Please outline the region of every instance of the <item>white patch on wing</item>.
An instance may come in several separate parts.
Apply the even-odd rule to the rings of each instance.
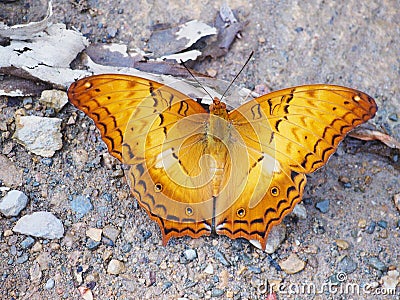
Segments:
[[[223,223],[219,224],[216,226],[216,230],[217,232],[223,228],[224,228],[225,222],[221,222]]]
[[[204,222],[205,223],[203,223],[205,228],[210,231],[211,231],[211,226]]]
[[[278,173],[281,171],[280,164],[275,158],[267,154],[263,153],[262,168],[267,174]]]
[[[170,168],[171,166],[177,162],[176,158],[173,156],[173,152],[171,148],[169,148],[161,153],[157,156],[156,161],[155,168],[163,168],[166,170]]]

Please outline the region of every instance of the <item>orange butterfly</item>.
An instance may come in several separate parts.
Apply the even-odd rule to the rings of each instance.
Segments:
[[[131,166],[128,176],[132,192],[151,218],[160,225],[164,246],[170,238],[188,235],[194,238],[213,233],[225,235],[231,238],[245,238],[249,240],[258,240],[264,249],[268,234],[273,226],[279,224],[301,199],[306,182],[306,175],[323,166],[349,131],[373,117],[377,110],[376,102],[365,93],[345,87],[330,85],[305,85],[273,92],[254,99],[229,112],[223,102],[215,98],[208,112],[200,104],[176,90],[157,82],[129,75],[105,74],[84,78],[72,84],[68,91],[69,101],[94,120],[110,153],[124,163]]]

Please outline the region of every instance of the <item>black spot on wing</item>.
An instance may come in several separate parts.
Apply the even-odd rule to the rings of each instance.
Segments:
[[[167,214],[166,219],[170,221],[179,222],[180,220],[177,216],[173,215],[168,215]]]
[[[258,224],[262,223],[260,224],[264,223],[264,219],[262,218],[256,218],[258,219],[251,220],[250,225]]]
[[[145,181],[141,180],[139,180],[137,185],[140,186],[144,187],[143,188],[144,192],[147,192],[147,186]]]
[[[159,126],[163,126],[162,125],[164,122],[164,118],[163,114],[160,113],[159,115],[160,121]]]
[[[251,111],[253,120],[261,119],[262,117],[260,104],[256,104],[251,107]]]
[[[284,120],[280,119],[275,123],[275,129],[278,133],[279,131],[279,124]]]
[[[123,142],[122,147],[126,149],[122,151],[126,151],[124,152],[127,153],[129,157],[129,159],[132,159],[136,156],[133,153],[129,144],[124,143]]]
[[[189,106],[186,101],[180,101],[180,106],[178,110],[178,114],[183,116],[187,116],[187,111],[189,110]]]
[[[138,171],[139,171],[141,177],[143,175],[145,170],[144,169],[143,164],[138,164],[135,166]]]

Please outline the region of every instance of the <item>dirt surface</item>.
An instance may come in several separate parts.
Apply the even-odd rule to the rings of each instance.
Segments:
[[[96,299],[267,299],[268,284],[281,282],[281,289],[277,294],[280,299],[399,299],[400,286],[394,295],[380,295],[386,292],[382,287],[389,269],[400,271],[400,214],[392,198],[400,192],[399,153],[377,142],[362,142],[347,137],[326,166],[309,176],[303,203],[307,211],[307,218],[286,217],[283,223],[286,228],[286,239],[271,256],[242,240],[231,240],[222,236],[172,239],[166,247],[162,246],[160,231],[132,197],[118,162],[109,155],[91,121],[69,104],[55,116],[62,119],[63,147],[49,161],[30,153],[11,138],[15,128],[14,113],[25,105],[22,99],[0,98],[0,107],[1,137],[0,152],[12,160],[23,175],[23,185],[18,188],[28,196],[29,204],[18,217],[8,218],[0,216],[0,290],[5,299],[81,299],[78,287],[89,287]],[[217,71],[217,77],[229,81],[240,69],[251,51],[255,51],[254,57],[239,78],[238,83],[251,89],[260,84],[265,84],[272,90],[309,83],[330,83],[357,88],[375,98],[379,108],[378,114],[369,124],[400,139],[400,47],[400,5],[398,1],[360,1],[330,2],[320,1],[278,2],[233,0],[228,2],[240,20],[249,22],[226,56],[216,59],[207,59],[193,66],[197,71],[205,73],[210,69]],[[160,23],[178,24],[195,18],[211,25],[223,1],[127,1],[60,1],[54,3],[54,20],[80,31],[92,42],[120,42],[132,48],[145,49],[153,27]],[[42,210],[53,212],[63,222],[66,232],[62,239],[54,241],[36,238],[36,247],[25,249],[20,244],[26,237],[20,234],[3,234],[13,227],[20,216]],[[307,264],[302,271],[290,276],[275,266],[293,253]],[[71,201],[80,195],[88,196],[94,207],[80,218],[71,209]],[[89,228],[100,228],[109,235],[93,248],[85,232]],[[107,269],[112,258],[123,262],[124,268],[119,275],[108,274]],[[48,111],[33,98],[33,105],[26,110],[28,115],[47,115]],[[314,206],[324,200],[329,200],[328,210],[324,214]],[[40,261],[41,277],[33,281],[34,267]],[[194,250],[198,256],[191,261],[184,256],[185,250]],[[30,5],[40,11],[34,16],[45,14],[46,6]],[[347,276],[340,285],[336,278],[344,269]],[[300,289],[313,285],[318,293],[308,293]],[[68,124],[69,117],[76,115],[76,121]],[[55,283],[54,288],[47,284],[52,279]],[[328,282],[337,284],[329,290]],[[373,262],[376,257],[384,266]],[[27,255],[27,261],[17,259]],[[27,10],[26,21],[32,11]]]

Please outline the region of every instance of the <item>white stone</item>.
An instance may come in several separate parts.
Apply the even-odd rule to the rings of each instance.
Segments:
[[[212,265],[213,264],[208,264],[206,268],[204,269],[204,273],[212,275],[214,273],[214,269]]]
[[[0,202],[0,212],[6,216],[9,217],[14,216],[18,216],[21,211],[25,208],[28,202],[28,198],[23,192],[16,190],[11,190],[4,196]]]
[[[28,235],[50,239],[57,239],[63,237],[64,233],[64,228],[62,222],[56,217],[52,213],[43,211],[39,211],[29,215],[26,215],[19,219],[13,229],[13,231],[23,234]]]
[[[52,118],[33,116],[21,116],[16,119],[16,130],[14,136],[15,139],[33,153],[45,157],[52,157],[56,151],[62,148],[61,122],[62,120],[58,118]]]
[[[303,220],[307,218],[307,211],[305,207],[302,203],[298,203],[294,208],[292,212],[291,213],[296,216],[300,219],[304,219]]]
[[[96,228],[88,228],[90,229],[86,230],[86,236],[87,236],[93,240],[97,242],[99,242],[101,239],[102,233],[102,229]]]
[[[114,259],[112,259],[109,263],[107,269],[107,273],[109,274],[116,275],[121,273],[125,271],[125,267],[124,263],[118,260]]]
[[[197,258],[197,254],[195,250],[191,249],[188,249],[184,251],[184,255],[187,260],[190,261],[195,260],[193,259]]]
[[[44,90],[41,95],[41,97],[39,100],[39,102],[49,107],[50,107],[54,108],[56,112],[60,111],[67,102],[68,104],[68,98],[66,92],[58,90]]]

